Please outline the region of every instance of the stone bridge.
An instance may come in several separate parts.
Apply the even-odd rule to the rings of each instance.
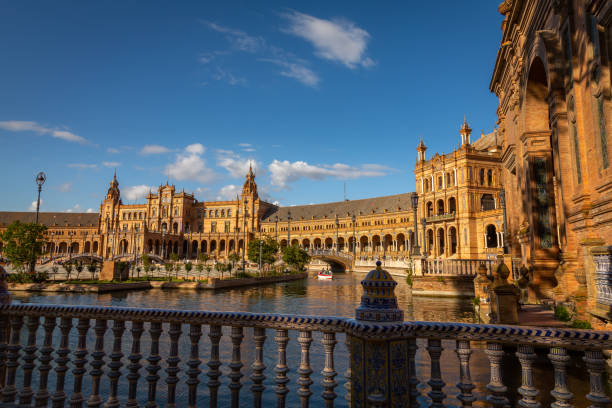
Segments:
[[[333,267],[335,266],[341,269],[346,271],[351,269],[353,264],[353,256],[349,253],[341,252],[329,249],[316,249],[308,251],[312,259],[318,259],[328,263]]]

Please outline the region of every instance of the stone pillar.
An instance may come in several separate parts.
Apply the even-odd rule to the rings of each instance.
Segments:
[[[503,255],[498,255],[498,265],[496,269],[496,274],[493,286],[494,297],[493,298],[493,310],[495,313],[495,323],[504,324],[518,324],[518,303],[520,296],[520,291],[516,286],[508,283],[508,278],[510,271],[503,261]]]
[[[481,263],[478,269],[477,275],[474,279],[474,290],[476,302],[475,303],[476,310],[479,316],[480,321],[486,323],[490,323],[490,292],[491,282],[487,276],[487,269],[485,264]]]
[[[403,322],[403,311],[398,308],[397,300],[394,294],[394,288],[397,284],[388,272],[382,269],[380,260],[374,270],[370,271],[361,283],[364,288],[360,306],[356,310],[356,317],[347,334],[350,338],[351,400],[351,407],[385,407],[389,406],[408,407],[410,395],[407,388],[406,380],[409,376],[409,339],[397,339],[393,335],[383,334],[372,336],[370,332],[375,328],[380,331],[381,325],[385,327],[384,333],[392,332],[400,328]]]

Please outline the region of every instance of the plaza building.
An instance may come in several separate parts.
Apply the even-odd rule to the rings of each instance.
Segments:
[[[98,259],[134,260],[147,253],[157,262],[169,258],[172,253],[186,259],[196,259],[201,252],[216,260],[223,260],[233,253],[241,255],[244,247],[252,240],[268,236],[277,240],[281,247],[297,245],[310,251],[329,251],[344,254],[349,260],[342,266],[371,267],[377,259],[383,259],[390,268],[406,270],[412,256],[423,253],[431,258],[480,259],[494,256],[502,244],[501,208],[499,202],[499,155],[497,151],[497,133],[492,133],[471,144],[469,127],[466,121],[460,130],[462,145],[451,154],[437,155],[426,161],[423,141],[417,148],[419,159],[414,170],[418,192],[418,209],[413,207],[413,193],[301,206],[279,207],[259,198],[254,172],[250,168],[240,194],[234,201],[199,201],[194,196],[167,183],[148,193],[143,204],[123,204],[119,184],[115,173],[97,213],[40,213],[40,221],[48,227],[46,252],[49,259],[87,257]],[[35,213],[23,212],[0,212],[0,231],[15,220],[34,222]],[[420,249],[416,247],[415,228],[419,235]]]
[[[580,1],[574,0],[529,1],[506,0],[498,6],[500,13],[505,16],[502,26],[502,38],[489,88],[498,96],[499,104],[497,110],[502,168],[501,179],[506,190],[507,201],[515,204],[508,207],[507,215],[509,248],[513,256],[520,257],[530,276],[530,295],[533,300],[552,299],[577,302],[580,313],[588,312],[605,320],[612,318],[612,248],[612,177],[610,136],[612,132],[611,64],[612,52],[612,2],[605,0]]]

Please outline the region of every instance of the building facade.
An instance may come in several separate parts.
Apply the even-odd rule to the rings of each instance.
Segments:
[[[512,254],[519,257],[531,273],[530,294],[533,299],[574,300],[580,309],[609,320],[612,315],[610,254],[608,247],[612,242],[612,170],[610,163],[612,123],[611,76],[610,64],[612,55],[612,2],[605,0],[565,0],[533,1],[505,0],[498,8],[505,17],[502,27],[502,38],[489,88],[500,98],[497,113],[501,144],[502,178],[508,201],[516,204],[508,208],[508,243]]]

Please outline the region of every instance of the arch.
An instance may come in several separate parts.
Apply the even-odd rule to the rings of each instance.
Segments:
[[[128,253],[128,244],[127,240],[123,239],[120,241],[119,248],[119,252],[120,254],[124,254]]]
[[[188,253],[188,246],[189,248],[188,242],[187,240],[183,240],[182,249],[182,255],[185,259],[187,257]]]
[[[444,201],[443,199],[438,199],[437,202],[437,215],[443,215],[445,211],[444,212],[445,208]]]
[[[483,194],[481,197],[481,211],[485,211],[494,210],[495,208],[495,200],[492,194]]]
[[[70,252],[73,254],[78,254],[79,252],[79,243],[77,242],[73,242],[70,248],[71,248]]]
[[[151,239],[148,240],[147,252],[149,253],[153,253],[154,246],[153,245],[153,240]]]
[[[244,243],[243,239],[240,239],[238,242],[238,248],[240,251],[244,251]]]
[[[486,248],[496,248],[498,245],[496,226],[492,224],[488,224],[486,228]]]
[[[86,241],[84,245],[84,253],[90,253],[91,251],[91,243],[90,241]]]
[[[344,238],[342,237],[338,237],[337,248],[335,248],[339,251],[343,251],[344,250],[345,242]]]
[[[221,252],[225,252],[226,248],[226,243],[225,239],[221,239],[219,242],[219,251]]]
[[[455,197],[450,197],[448,200],[448,212],[451,214],[456,213],[456,201]]]
[[[430,228],[427,232],[427,253],[430,254],[432,253],[432,249],[434,246],[434,231],[431,229]]]
[[[383,251],[387,252],[393,250],[393,238],[390,234],[386,234],[383,238],[383,244],[382,242],[383,247]]]
[[[94,241],[92,247],[92,252],[94,253],[98,253],[99,247],[99,245],[97,241]]]
[[[433,216],[434,214],[433,206],[433,202],[429,201],[426,205],[426,216],[429,217]]]
[[[525,117],[525,130],[529,132],[534,131],[545,131],[550,130],[549,115],[549,106],[547,101],[548,93],[548,82],[546,69],[542,60],[540,57],[535,57],[530,66],[525,92],[524,111],[526,112]]]
[[[310,247],[310,240],[307,238],[306,238],[302,240],[302,248],[307,249],[311,248]]]
[[[361,236],[359,239],[359,244],[360,252],[364,252],[368,250],[368,241],[369,241],[367,236]]]
[[[396,237],[397,249],[399,251],[406,251],[406,239],[404,234],[403,233],[399,233]]]
[[[235,245],[235,241],[234,239],[230,239],[228,243],[228,250],[231,252],[235,252],[236,250]]]
[[[333,241],[331,237],[330,239],[329,237],[325,239],[324,244],[325,244],[324,248],[327,249],[332,249],[333,245]]]
[[[211,240],[210,243],[210,252],[212,253],[216,251],[217,249],[217,241],[215,240]]]
[[[283,248],[287,247],[287,239],[282,239],[280,243],[281,248]]]
[[[347,241],[348,241],[348,250],[351,252],[355,251],[356,249],[354,245],[355,245],[353,236],[350,236]]]
[[[440,256],[444,255],[445,251],[445,232],[443,228],[438,228],[437,233],[438,248],[437,255]]]
[[[179,223],[175,222],[173,224],[173,233],[176,234],[178,233],[178,224]]]
[[[207,242],[206,240],[202,240],[200,244],[200,249],[201,253],[207,253],[208,251],[208,247]]]
[[[178,254],[178,241],[174,241],[173,248],[173,253]]]
[[[198,242],[197,240],[193,240],[192,243],[191,248],[192,246],[191,253],[191,258],[195,259],[196,257],[197,259],[198,251]]]
[[[457,231],[455,227],[451,226],[449,229],[449,235],[448,239],[450,252],[451,255],[455,255],[457,252]]]
[[[165,221],[163,224],[162,222],[161,228],[162,232],[167,232],[167,224]]]
[[[298,246],[299,244],[299,240],[297,239],[292,239],[291,242],[291,246]]]
[[[381,241],[381,239],[379,235],[374,235],[372,238],[372,244],[373,252],[377,252],[380,251]]]
[[[159,256],[160,254],[160,244],[159,240],[155,240],[155,243],[154,254]]]
[[[321,249],[322,243],[320,238],[315,238],[314,241],[314,248],[317,249]]]
[[[65,242],[60,242],[58,247],[57,250],[58,253],[67,253],[68,251],[68,244]]]

